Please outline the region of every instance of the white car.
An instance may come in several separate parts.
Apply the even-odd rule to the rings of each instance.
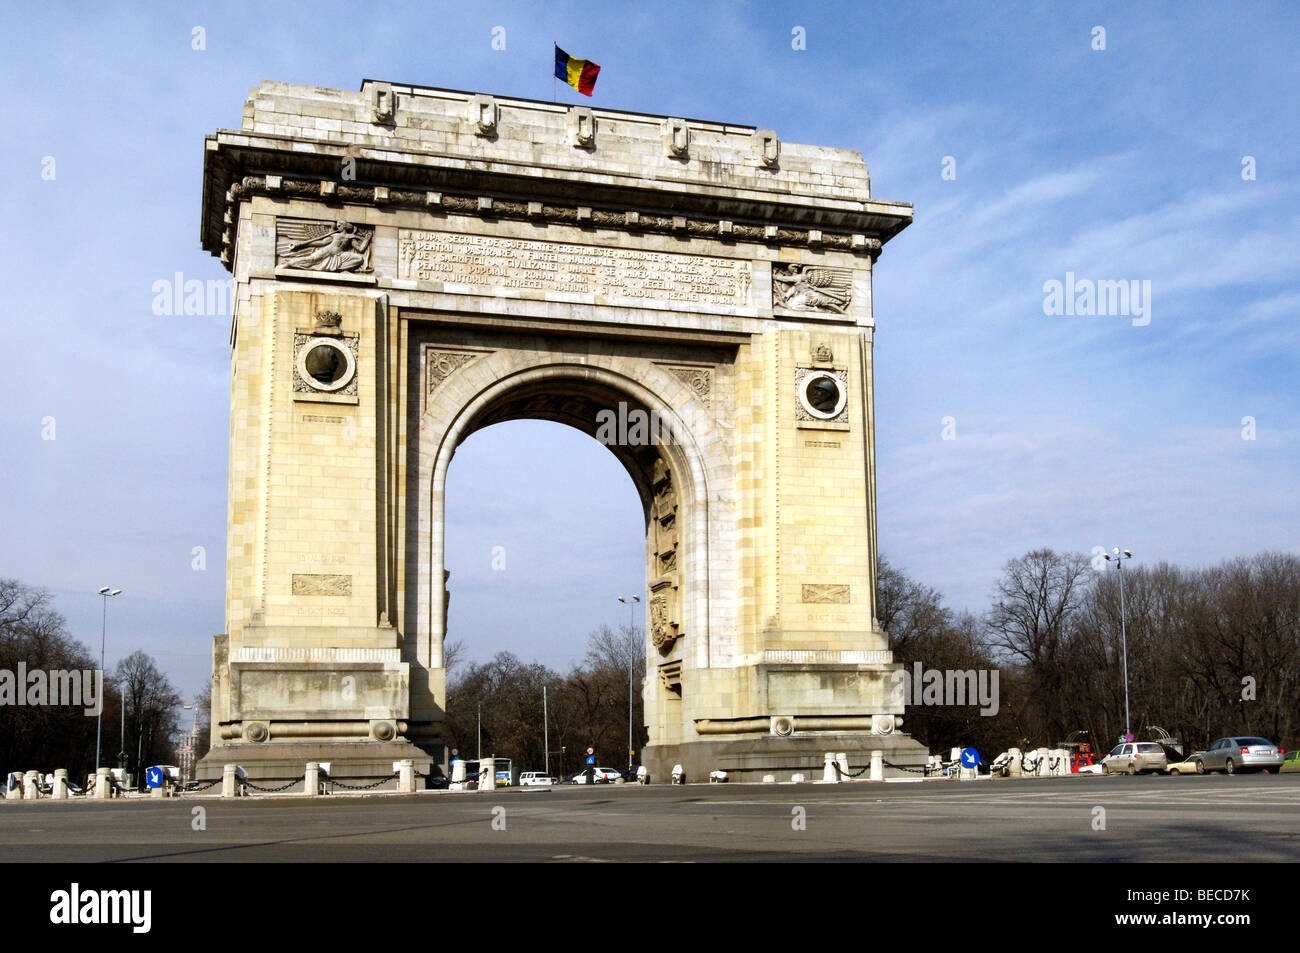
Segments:
[[[543,772],[522,772],[519,777],[518,786],[551,786],[554,782],[553,778]]]
[[[620,772],[610,768],[596,767],[592,769],[594,773],[593,783],[613,783],[621,778]],[[573,779],[573,783],[582,784],[587,783],[586,773],[585,769]]]

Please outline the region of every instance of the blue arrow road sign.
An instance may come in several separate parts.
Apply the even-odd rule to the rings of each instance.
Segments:
[[[976,768],[980,763],[980,755],[976,749],[968,747],[962,750],[960,758],[962,766],[968,768]]]
[[[146,773],[146,784],[150,789],[161,787],[164,782],[164,773],[161,768],[155,766],[148,769]]]

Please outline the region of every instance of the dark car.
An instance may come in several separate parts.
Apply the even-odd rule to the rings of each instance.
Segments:
[[[637,780],[637,773],[640,768],[640,765],[634,765],[619,771],[620,775],[626,783],[635,783]]]
[[[426,789],[439,790],[447,790],[451,781],[438,765],[431,765],[430,771],[425,780]]]

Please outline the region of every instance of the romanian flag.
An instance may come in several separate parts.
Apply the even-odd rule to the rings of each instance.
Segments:
[[[586,96],[592,96],[600,66],[591,61],[572,58],[556,45],[555,50],[555,76]]]

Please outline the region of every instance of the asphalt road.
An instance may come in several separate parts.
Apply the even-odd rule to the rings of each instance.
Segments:
[[[966,782],[817,785],[607,786],[356,797],[151,800],[108,802],[0,802],[0,854],[8,861],[198,861],[203,862],[696,861],[1300,861],[1300,773],[1268,776],[1096,777]],[[194,808],[203,807],[206,829],[195,830]]]

